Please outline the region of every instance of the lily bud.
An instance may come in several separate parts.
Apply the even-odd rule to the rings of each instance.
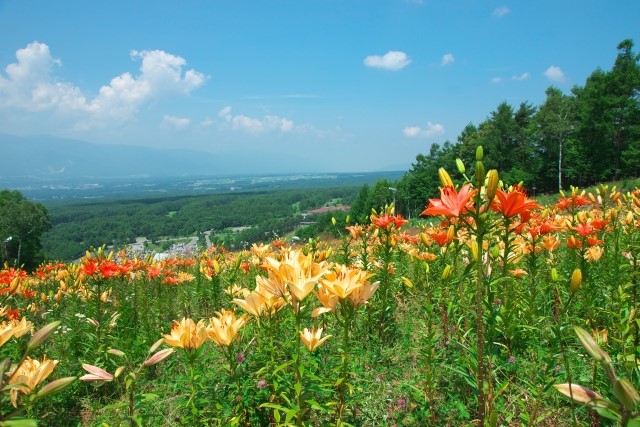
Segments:
[[[478,146],[476,149],[476,161],[482,161],[483,159],[483,148],[482,146]]]
[[[487,173],[488,178],[487,189],[487,198],[490,202],[494,199],[497,192],[500,180],[499,179],[499,175],[497,170],[493,169]]]
[[[443,187],[452,186],[453,186],[453,183],[448,173],[444,168],[440,168],[438,171],[439,177]]]
[[[613,392],[616,397],[621,404],[629,411],[635,411],[637,406],[640,401],[640,396],[637,391],[633,386],[627,379],[621,378],[616,378],[613,388]]]
[[[429,239],[425,232],[421,232],[419,235],[420,239],[425,246],[429,246]]]
[[[582,281],[582,274],[581,269],[577,268],[573,271],[571,278],[570,285],[571,292],[574,293],[578,291],[581,285]]]
[[[454,225],[450,225],[447,232],[447,242],[452,242],[455,236],[455,229]]]
[[[336,225],[337,222],[335,217],[332,217],[331,220],[333,226],[337,226]]]
[[[582,345],[589,354],[595,360],[599,362],[604,361],[610,364],[611,359],[607,353],[602,350],[589,333],[585,330],[579,327],[573,327],[576,334]]]
[[[404,276],[402,276],[401,279],[404,285],[409,288],[413,288],[413,284],[411,280],[408,278]]]
[[[559,278],[558,275],[557,269],[556,268],[552,268],[551,271],[551,278],[553,282],[557,282]]]
[[[478,183],[478,185],[480,185],[484,182],[485,176],[485,169],[483,164],[480,160],[476,162],[475,170],[475,174],[476,180]]]
[[[456,161],[456,165],[459,173],[464,175],[466,171],[465,166],[461,159],[457,157]]]
[[[471,242],[471,250],[473,259],[477,261],[478,259],[479,253],[479,249],[478,242],[475,240]]]
[[[30,354],[33,349],[34,349],[44,342],[60,325],[62,321],[55,321],[48,324],[43,327],[34,334],[32,336],[30,340],[27,345],[26,354]]]
[[[51,382],[46,385],[40,389],[36,395],[37,398],[40,398],[57,393],[65,388],[75,381],[78,377],[64,377],[66,378],[61,378]]]
[[[445,280],[451,276],[451,267],[450,265],[446,265],[446,266],[442,272],[441,276],[441,280]]]
[[[350,222],[350,215],[347,215],[345,221],[346,224],[349,224]]]
[[[121,375],[125,368],[125,366],[121,366],[117,368],[114,374],[114,378],[118,378]]]
[[[152,356],[143,362],[144,367],[145,366],[150,366],[161,362],[171,355],[175,349],[171,348],[169,349],[164,349],[159,351]]]
[[[496,259],[499,258],[500,254],[500,250],[498,246],[493,246],[491,250],[491,254],[492,258]]]

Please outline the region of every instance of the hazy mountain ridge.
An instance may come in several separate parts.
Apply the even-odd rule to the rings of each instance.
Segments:
[[[19,136],[0,134],[0,149],[4,158],[0,173],[0,178],[27,178],[39,180],[75,180],[85,178],[125,178],[214,175],[237,173],[237,162],[229,162],[231,155],[221,156],[199,151],[170,149],[165,150],[135,146],[96,144],[83,141],[49,136]]]

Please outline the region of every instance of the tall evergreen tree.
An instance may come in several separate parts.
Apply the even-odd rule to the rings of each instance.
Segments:
[[[533,119],[533,137],[537,156],[541,167],[537,173],[538,179],[537,186],[542,191],[562,190],[563,186],[563,159],[566,141],[572,134],[574,128],[573,105],[573,97],[564,95],[560,89],[550,86],[546,91],[546,98]]]

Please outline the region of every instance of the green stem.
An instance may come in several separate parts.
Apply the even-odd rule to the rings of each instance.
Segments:
[[[342,299],[341,303],[344,320],[343,327],[342,365],[341,378],[341,381],[338,389],[340,402],[338,410],[336,425],[338,427],[342,425],[342,417],[345,407],[345,393],[347,386],[347,382],[349,374],[350,335],[350,331],[353,318],[353,309],[348,301]]]
[[[475,304],[476,314],[477,336],[477,379],[476,377],[478,392],[478,417],[480,421],[480,426],[485,426],[485,401],[484,386],[485,378],[484,355],[484,329],[483,306],[484,295],[483,272],[483,245],[484,233],[480,229],[477,237],[478,249],[476,287]]]
[[[196,394],[195,386],[195,382],[194,361],[195,357],[190,353],[188,354],[189,360],[190,376],[190,380],[191,392],[189,400],[188,405],[190,404],[193,416],[197,414],[197,410],[195,404],[195,392]]]
[[[301,427],[303,420],[302,395],[302,377],[300,367],[300,363],[301,351],[300,353],[301,343],[298,338],[296,348],[296,352],[294,360],[294,377],[296,385],[294,388],[295,392],[295,397],[297,410],[296,415],[296,426]],[[299,302],[294,300],[295,322],[296,334],[300,334],[300,309]]]

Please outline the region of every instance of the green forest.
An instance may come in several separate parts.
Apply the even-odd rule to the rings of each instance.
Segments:
[[[546,100],[537,107],[526,101],[515,106],[503,101],[482,123],[467,125],[456,140],[432,145],[427,153],[418,155],[414,164],[397,185],[397,198],[399,211],[412,218],[423,209],[423,203],[438,192],[437,169],[441,167],[456,169],[455,159],[459,158],[467,165],[473,165],[475,149],[481,145],[486,153],[485,168],[500,170],[502,180],[508,184],[522,182],[532,194],[555,193],[572,185],[581,187],[640,175],[640,56],[635,52],[633,40],[624,40],[617,46],[618,54],[610,71],[595,69],[582,86],[574,86],[568,95],[552,85],[546,91]]]

